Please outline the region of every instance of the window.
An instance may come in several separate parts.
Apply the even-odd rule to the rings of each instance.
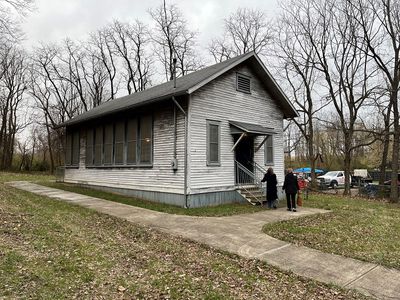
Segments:
[[[132,118],[127,121],[123,120],[96,127],[95,130],[88,130],[87,136],[86,153],[86,166],[110,166],[133,165],[143,165],[147,166],[152,164],[153,154],[153,127],[151,115],[138,118]]]
[[[92,166],[93,164],[93,159],[94,141],[94,131],[93,129],[89,129],[87,130],[86,139],[86,165],[88,166]]]
[[[104,128],[104,133],[103,160],[103,164],[106,165],[110,165],[112,164],[113,152],[113,124],[107,124]]]
[[[219,140],[220,132],[220,123],[216,121],[207,121],[207,165],[220,165],[220,138]]]
[[[72,164],[72,135],[71,133],[67,133],[66,135],[65,152],[65,165],[67,166],[71,166]]]
[[[65,147],[65,165],[68,166],[77,166],[79,165],[80,143],[79,139],[80,139],[78,130],[74,132],[67,132],[66,136]]]
[[[272,135],[268,135],[265,142],[265,165],[274,163],[273,162],[273,137]]]
[[[95,137],[94,156],[94,165],[96,166],[100,166],[102,163],[102,154],[103,136],[103,128],[104,127],[100,126],[96,128],[95,133]]]
[[[124,152],[125,132],[125,122],[121,121],[122,122],[117,122],[115,125],[115,135],[114,156],[114,161],[115,165],[120,165],[124,164]]]
[[[80,153],[80,139],[79,132],[77,131],[73,133],[72,138],[72,165],[77,166],[79,165]]]
[[[137,133],[138,129],[137,122],[138,124],[137,119],[132,119],[127,122],[127,164],[136,164],[137,160]]]
[[[149,116],[140,119],[140,163],[146,164],[150,164],[152,160],[152,118]]]
[[[250,81],[250,77],[248,76],[237,73],[237,83],[236,87],[238,91],[246,93],[251,93]]]

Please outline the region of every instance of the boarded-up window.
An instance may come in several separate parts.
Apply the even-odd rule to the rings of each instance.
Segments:
[[[271,135],[269,135],[266,140],[265,143],[265,164],[272,164],[273,162],[273,136]]]
[[[72,145],[72,165],[77,166],[79,165],[80,153],[80,136],[78,131],[77,131],[73,133],[72,138],[73,136]]]
[[[103,164],[106,165],[110,165],[112,164],[113,150],[113,124],[107,124],[104,129],[104,143],[103,152],[104,150],[103,157]]]
[[[219,135],[220,137],[220,123],[215,121],[207,121],[207,164],[210,165],[219,165],[220,163],[220,140]]]
[[[93,159],[94,141],[94,130],[92,129],[88,129],[86,135],[86,150],[85,152],[86,156],[85,163],[86,161],[86,166],[92,166],[93,164]]]
[[[251,91],[251,85],[250,77],[237,73],[237,90],[246,93],[250,93]]]
[[[103,128],[104,127],[100,126],[96,128],[95,133],[95,139],[94,158],[94,163],[96,166],[100,166],[102,163],[102,154],[103,136]]]
[[[136,164],[137,162],[137,134],[138,132],[137,119],[132,119],[127,122],[127,164]]]
[[[148,164],[152,162],[152,120],[151,116],[146,116],[148,117],[142,117],[140,120],[140,162],[146,164]]]
[[[114,157],[114,162],[117,166],[118,165],[124,164],[124,152],[125,132],[125,123],[121,121],[122,122],[117,122],[115,125],[115,136]]]
[[[72,135],[71,133],[67,133],[66,135],[65,152],[65,165],[68,166],[72,165]]]

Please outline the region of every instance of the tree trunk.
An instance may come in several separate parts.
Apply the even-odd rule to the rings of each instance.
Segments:
[[[389,133],[387,132],[385,132],[384,140],[383,145],[382,158],[380,166],[380,172],[379,181],[379,185],[383,185],[386,180],[386,168],[388,155],[389,147]],[[389,130],[389,129],[390,128],[386,129]]]
[[[345,187],[343,195],[351,195],[350,184],[351,184],[350,180],[351,162],[351,156],[352,152],[351,147],[351,143],[353,136],[353,135],[352,131],[348,131],[345,135],[344,140],[345,146],[344,163]]]

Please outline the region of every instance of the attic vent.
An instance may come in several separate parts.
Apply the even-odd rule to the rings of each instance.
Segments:
[[[250,93],[250,77],[237,73],[237,90],[241,92],[248,93]]]

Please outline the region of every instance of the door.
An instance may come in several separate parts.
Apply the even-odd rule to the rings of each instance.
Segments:
[[[253,163],[254,159],[254,137],[250,136],[249,136],[242,138],[237,146],[236,145],[235,152],[235,160],[237,161],[252,173],[253,173],[254,169]],[[239,137],[235,136],[234,141],[236,144],[236,142]],[[236,174],[236,183],[238,183],[238,174]],[[253,181],[248,178],[249,184]],[[240,181],[243,181],[243,176],[241,176],[242,180]]]

